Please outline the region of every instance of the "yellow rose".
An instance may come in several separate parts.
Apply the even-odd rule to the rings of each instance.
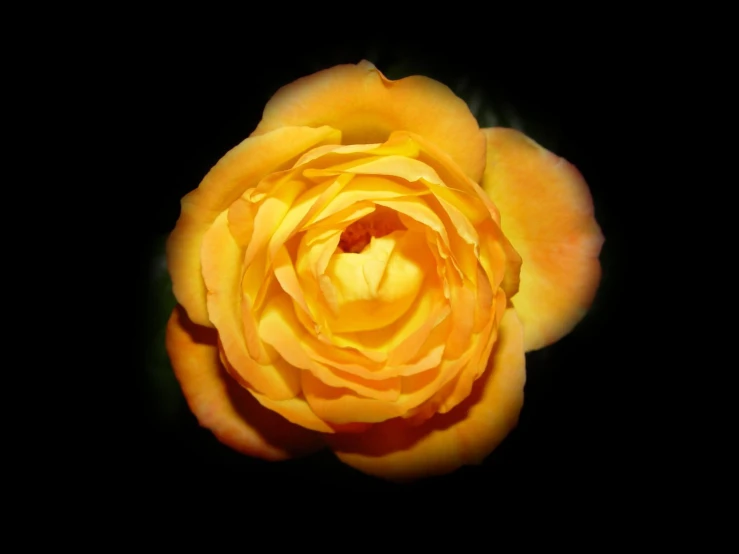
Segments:
[[[568,333],[589,308],[600,278],[598,257],[603,239],[594,217],[588,187],[574,168],[516,131],[499,128],[481,130],[466,104],[442,84],[422,76],[389,81],[371,63],[328,68],[284,87],[269,101],[257,129],[216,164],[195,190],[183,198],[181,215],[167,245],[168,264],[178,305],[167,324],[167,350],[187,401],[199,421],[227,445],[249,455],[277,461],[328,447],[344,462],[367,473],[398,481],[445,473],[464,465],[480,463],[516,424],[523,401],[526,351],[544,347]]]

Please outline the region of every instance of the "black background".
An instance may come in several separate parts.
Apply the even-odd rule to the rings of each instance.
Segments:
[[[129,137],[121,160],[130,174],[131,219],[127,245],[137,260],[133,302],[119,308],[130,312],[136,330],[130,336],[135,391],[126,404],[123,433],[116,438],[116,453],[109,466],[124,464],[142,498],[160,502],[182,496],[234,496],[279,490],[325,493],[378,492],[406,497],[422,494],[490,495],[496,498],[585,497],[601,503],[618,494],[630,478],[626,469],[638,448],[630,431],[634,420],[619,374],[635,369],[627,364],[624,292],[628,270],[625,232],[629,205],[624,187],[629,169],[624,167],[624,139],[633,125],[633,100],[642,93],[626,59],[604,42],[575,33],[567,46],[559,43],[534,44],[506,39],[465,40],[439,35],[433,40],[401,33],[350,39],[330,33],[291,42],[272,35],[268,41],[247,34],[230,43],[162,41],[144,51],[123,56],[121,125]],[[243,457],[217,442],[208,431],[199,427],[175,389],[161,357],[162,285],[151,273],[164,237],[172,229],[179,214],[179,198],[194,188],[222,155],[250,134],[257,124],[266,101],[281,86],[310,73],[340,63],[354,63],[367,58],[383,71],[403,63],[405,74],[424,74],[438,79],[464,95],[481,90],[486,104],[502,115],[501,124],[511,125],[501,106],[513,106],[528,134],[575,165],[585,177],[594,198],[596,217],[606,238],[601,257],[603,280],[591,312],[571,334],[549,348],[528,354],[525,402],[518,427],[481,466],[463,468],[453,474],[399,486],[372,478],[339,463],[327,452],[299,460],[273,463]]]

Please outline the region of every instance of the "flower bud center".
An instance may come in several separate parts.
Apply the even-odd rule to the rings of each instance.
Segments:
[[[338,247],[345,253],[361,253],[370,242],[372,237],[379,238],[398,230],[405,230],[406,228],[400,220],[396,211],[382,206],[377,206],[374,212],[358,220],[351,224],[342,232]]]

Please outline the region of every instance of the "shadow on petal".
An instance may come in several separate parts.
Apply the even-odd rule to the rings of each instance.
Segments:
[[[397,418],[375,425],[365,433],[354,435],[333,435],[325,440],[342,461],[366,473],[399,482],[448,473],[464,465],[478,464],[497,447],[517,423],[523,401],[523,394],[526,377],[522,327],[514,309],[507,309],[501,322],[499,336],[486,371],[475,383],[469,396],[447,414],[436,414],[415,428],[402,418]]]
[[[183,308],[177,305],[168,322],[166,344],[172,365],[189,406],[201,425],[211,430],[219,441],[244,454],[270,460],[283,460],[312,453],[325,446],[320,433],[313,432],[293,424],[274,412],[263,407],[252,395],[229,375],[219,359],[216,330],[200,326],[189,320]]]

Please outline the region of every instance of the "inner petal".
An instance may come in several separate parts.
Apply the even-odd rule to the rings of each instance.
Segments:
[[[426,268],[417,254],[418,246],[426,239],[422,234],[405,230],[397,230],[385,235],[391,228],[387,222],[378,221],[376,226],[359,227],[359,232],[345,236],[343,247],[350,251],[343,253],[341,247],[331,259],[321,282],[324,294],[331,294],[336,300],[337,311],[327,318],[332,331],[340,333],[375,329],[389,325],[405,313],[418,295]]]

